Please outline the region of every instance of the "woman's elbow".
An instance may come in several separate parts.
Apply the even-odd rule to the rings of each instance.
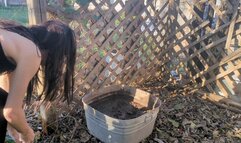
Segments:
[[[3,110],[3,114],[4,118],[8,121],[6,122],[13,123],[15,121],[17,121],[17,111],[12,108],[4,108]]]

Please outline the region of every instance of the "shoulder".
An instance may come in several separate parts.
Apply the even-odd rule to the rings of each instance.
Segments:
[[[19,63],[26,62],[31,62],[32,64],[39,65],[41,60],[41,56],[37,46],[30,40],[16,33],[10,32],[5,30],[0,33],[0,42],[2,46],[5,56],[11,59],[18,65]]]

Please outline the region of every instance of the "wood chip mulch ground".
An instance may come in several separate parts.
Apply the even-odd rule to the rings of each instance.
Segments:
[[[153,132],[150,136],[142,141],[142,143],[241,143],[241,115],[215,105],[213,103],[203,100],[196,94],[190,94],[186,95],[182,91],[170,94],[167,90],[156,90],[155,95],[160,97],[162,103]],[[56,128],[52,130],[50,134],[44,134],[39,114],[35,113],[32,107],[26,108],[28,121],[32,126],[36,133],[37,142],[42,143],[102,143],[93,136],[89,134],[86,124],[83,107],[77,104],[72,106],[71,112],[63,111],[58,114],[57,121],[54,123]]]

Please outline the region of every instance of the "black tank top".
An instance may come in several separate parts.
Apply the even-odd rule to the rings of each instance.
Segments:
[[[16,65],[15,65],[7,59],[7,58],[4,53],[3,49],[1,45],[1,42],[0,44],[0,75],[4,73],[10,72],[13,71],[16,67]]]

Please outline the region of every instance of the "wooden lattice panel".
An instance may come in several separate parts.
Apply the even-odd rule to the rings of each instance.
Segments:
[[[240,81],[240,73],[241,69],[240,65],[241,29],[241,23],[240,0],[234,0],[230,1],[226,0],[77,0],[73,9],[63,8],[65,4],[60,2],[56,4],[59,7],[54,7],[49,6],[48,10],[54,18],[59,18],[67,22],[76,32],[78,43],[78,54],[76,76],[77,83],[76,90],[76,95],[111,84],[122,83],[126,84],[139,85],[153,78],[158,77],[165,81],[183,85],[190,84],[197,89],[202,88],[210,92],[214,92],[221,95],[234,95],[233,89],[236,83]]]
[[[48,10],[51,14],[52,18],[59,18],[65,21],[74,28],[77,36],[79,53],[77,61],[77,72],[76,76],[77,82],[76,93],[78,94],[110,84],[122,83],[129,84],[133,83],[135,79],[138,79],[140,83],[152,75],[144,76],[147,71],[150,72],[159,65],[158,55],[161,50],[161,45],[164,45],[163,40],[166,35],[167,26],[165,24],[168,15],[164,12],[168,10],[168,4],[167,0],[160,1],[150,0],[146,1],[142,0],[89,0],[84,4],[80,3],[76,3],[79,8],[74,10],[69,14],[59,7],[49,6]],[[56,5],[64,5],[63,3],[59,3]]]
[[[170,27],[171,30],[166,42],[166,47],[162,48],[167,50],[160,53],[161,62],[161,76],[171,82],[175,81],[184,85],[191,83],[196,89],[200,89],[202,87],[209,92],[213,92],[225,96],[234,95],[233,89],[236,83],[240,82],[241,79],[240,74],[241,69],[240,58],[241,36],[240,38],[241,30],[240,1],[222,1],[222,3],[218,3],[218,1],[211,0],[195,1],[194,0],[181,3],[169,1],[169,14],[168,25],[175,25],[175,27]],[[187,11],[192,12],[191,16],[186,14]],[[182,9],[181,5],[186,8]]]

